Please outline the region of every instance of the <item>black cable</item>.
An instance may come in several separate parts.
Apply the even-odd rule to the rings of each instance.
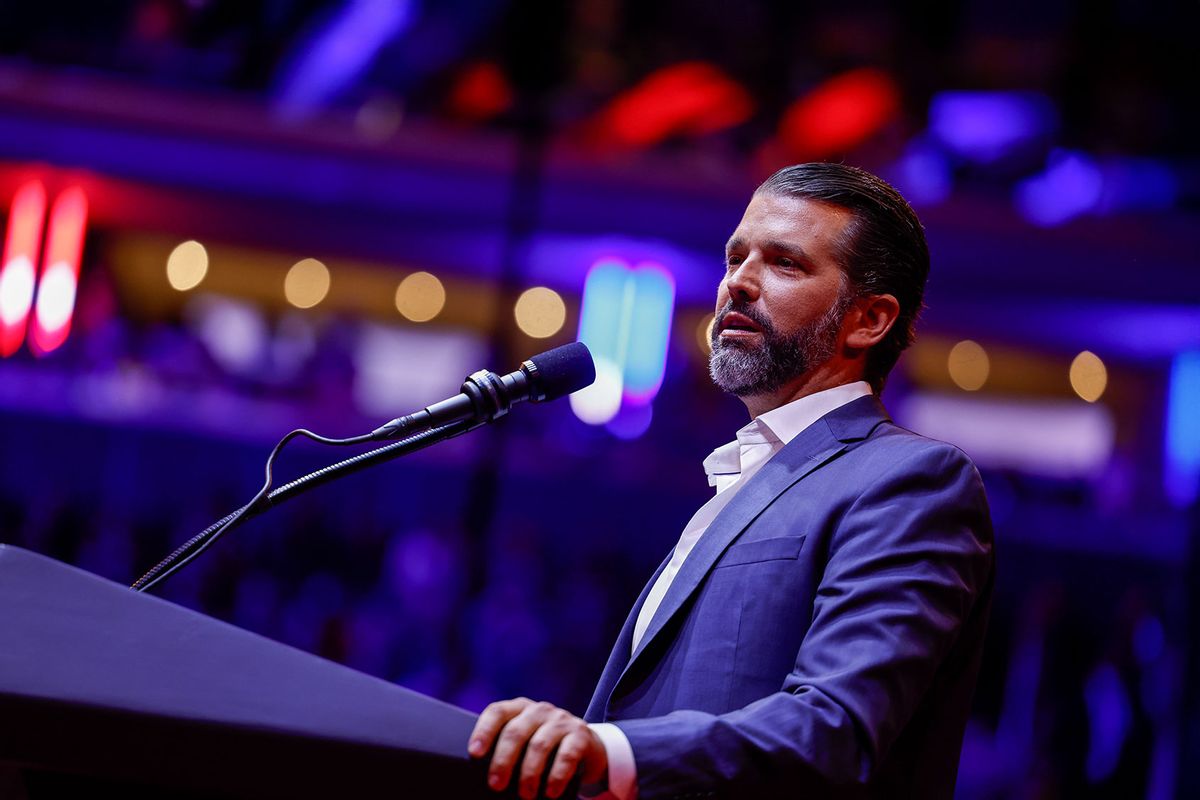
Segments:
[[[148,571],[130,587],[136,591],[144,592],[184,567],[222,536],[242,522],[303,492],[334,479],[382,461],[397,457],[469,431],[484,423],[464,421],[437,427],[325,467],[270,491],[273,462],[283,447],[293,438],[302,435],[321,443],[333,445],[352,445],[374,440],[372,434],[344,439],[332,439],[301,429],[290,432],[273,449],[266,462],[266,478],[263,486],[250,502],[219,520],[183,544]]]

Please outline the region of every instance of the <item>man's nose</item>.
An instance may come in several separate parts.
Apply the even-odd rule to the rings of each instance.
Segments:
[[[760,272],[757,264],[753,259],[747,258],[735,267],[726,277],[726,288],[731,299],[738,301],[752,302],[758,298],[760,291]]]

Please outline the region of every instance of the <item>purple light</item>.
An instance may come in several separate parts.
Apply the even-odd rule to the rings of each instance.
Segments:
[[[349,84],[368,67],[382,48],[407,28],[413,15],[410,0],[352,0],[308,42],[286,75],[278,99],[278,110],[284,119],[299,120],[307,118],[325,101]]]
[[[1051,154],[1048,166],[1045,171],[1021,182],[1015,189],[1015,201],[1020,212],[1029,221],[1040,226],[1049,227],[1061,224],[1097,208],[1103,194],[1104,178],[1100,167],[1086,154],[1069,151],[1057,151]]]
[[[892,167],[890,176],[907,200],[916,206],[937,204],[945,200],[952,190],[952,173],[948,159],[938,146],[926,140],[918,139],[910,143],[901,157]]]
[[[994,163],[1022,147],[1050,137],[1058,128],[1058,116],[1053,102],[1043,95],[1031,92],[942,92],[932,99],[929,114],[929,129],[933,136],[951,152],[968,160],[985,164]]]
[[[638,438],[647,432],[653,417],[652,404],[645,404],[623,406],[614,418],[607,423],[606,428],[613,435],[624,440],[632,440]]]

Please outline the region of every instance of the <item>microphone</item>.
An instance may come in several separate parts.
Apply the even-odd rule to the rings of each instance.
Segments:
[[[455,422],[466,421],[479,424],[490,422],[506,414],[514,404],[528,400],[532,402],[550,401],[579,390],[593,383],[595,379],[595,368],[589,349],[582,342],[572,342],[537,355],[522,363],[517,371],[501,376],[486,370],[479,371],[467,377],[458,395],[387,423],[369,434],[372,440],[395,439]]]

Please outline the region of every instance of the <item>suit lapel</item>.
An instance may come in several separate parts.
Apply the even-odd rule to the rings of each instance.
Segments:
[[[614,645],[584,717],[587,722],[600,722],[604,720],[609,696],[630,660],[633,634],[637,618],[651,589],[671,559],[673,550],[664,559],[644,587],[629,613]]]
[[[889,418],[876,396],[869,396],[853,401],[835,410],[805,429],[772,458],[738,492],[704,532],[675,577],[634,653],[617,677],[614,668],[619,665],[621,654],[629,652],[633,623],[650,587],[665,565],[660,565],[629,617],[607,666],[602,681],[589,709],[604,712],[611,693],[673,617],[680,611],[722,554],[765,508],[787,489],[841,453],[849,443],[866,438],[877,425]]]

